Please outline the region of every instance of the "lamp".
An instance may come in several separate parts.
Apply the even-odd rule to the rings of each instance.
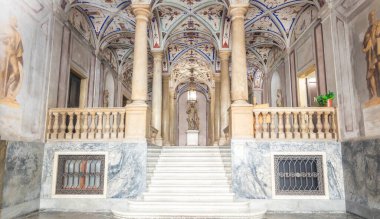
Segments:
[[[194,68],[190,68],[192,69],[189,69],[191,74],[190,77],[190,83],[188,93],[188,101],[192,102],[196,102],[197,98],[197,93],[195,84],[194,80],[195,82],[194,75]]]

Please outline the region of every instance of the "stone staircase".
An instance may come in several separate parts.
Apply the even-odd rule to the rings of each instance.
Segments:
[[[211,218],[262,218],[266,211],[265,210],[251,209],[249,201],[238,201],[234,200],[234,193],[231,192],[231,163],[230,156],[231,152],[229,147],[221,147],[209,146],[199,147],[179,146],[177,147],[163,147],[160,149],[148,148],[148,155],[147,184],[147,190],[143,195],[141,200],[128,201],[128,205],[112,209],[114,216],[121,218]]]

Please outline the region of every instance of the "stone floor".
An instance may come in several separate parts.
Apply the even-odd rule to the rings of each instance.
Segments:
[[[112,214],[102,213],[81,213],[61,212],[39,212],[41,213],[36,213],[23,217],[17,219],[113,219]],[[345,214],[267,214],[266,219],[361,219],[361,218],[353,215]]]

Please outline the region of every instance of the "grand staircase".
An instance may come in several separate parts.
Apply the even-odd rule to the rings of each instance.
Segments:
[[[213,147],[209,146],[201,147],[177,146],[179,147],[162,147],[162,149],[148,148],[147,190],[143,195],[141,200],[128,201],[128,205],[112,208],[113,215],[119,218],[202,218],[262,218],[266,210],[251,209],[249,201],[238,201],[234,200],[234,193],[231,192],[231,163],[230,156],[231,152],[229,147]]]

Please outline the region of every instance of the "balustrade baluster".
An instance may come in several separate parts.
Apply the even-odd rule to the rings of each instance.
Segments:
[[[49,137],[52,139],[57,139],[58,135],[59,123],[59,114],[55,112],[53,113],[52,113],[54,117],[53,132],[51,136]]]
[[[255,114],[255,138],[259,138],[260,139],[262,138],[260,128],[260,112],[255,112],[254,116]]]
[[[324,120],[323,124],[323,128],[325,135],[326,139],[332,139],[332,133],[330,131],[331,127],[329,122],[329,118],[330,114],[329,112],[324,112],[323,116]]]
[[[291,120],[290,116],[291,112],[287,111],[285,113],[285,127],[286,139],[290,139],[293,138],[291,130],[291,122],[290,118]]]
[[[95,137],[97,139],[101,139],[102,137],[102,131],[104,134],[103,129],[103,112],[96,112],[97,118],[97,123]]]
[[[285,137],[284,129],[283,118],[283,112],[278,112],[278,116],[279,120],[278,125],[279,138],[282,139],[286,138]]]
[[[338,139],[338,136],[336,128],[336,122],[335,124],[336,119],[336,115],[335,110],[333,113],[332,111],[331,122],[331,126],[332,134],[334,135],[334,139]]]
[[[106,117],[105,120],[105,125],[103,134],[103,138],[108,139],[110,136],[110,112],[105,112]]]
[[[111,138],[113,139],[117,137],[117,129],[118,125],[117,122],[118,116],[118,112],[114,111],[113,113],[112,111],[112,120],[111,118],[112,123]]]
[[[265,139],[269,139],[269,134],[268,129],[269,125],[268,125],[270,120],[268,119],[269,113],[267,112],[263,112],[263,138]]]
[[[49,110],[48,115],[48,119],[47,117],[48,121],[47,128],[46,132],[47,134],[47,139],[50,139],[52,134],[52,121],[53,117],[51,112]]]
[[[66,112],[63,112],[61,115],[61,121],[59,130],[58,139],[65,139],[66,125]]]
[[[65,138],[68,139],[72,139],[73,137],[73,131],[74,127],[73,122],[73,112],[68,112],[69,123],[67,127],[67,132]]]
[[[306,124],[307,126],[306,117],[306,112],[303,112],[302,110],[301,115],[301,138],[308,138],[307,128]]]
[[[275,112],[271,112],[271,116],[270,131],[271,129],[270,133],[271,131],[270,135],[272,139],[273,139],[277,138],[276,127],[276,122],[275,118],[276,114]]]
[[[82,126],[81,113],[82,112],[74,112],[74,121],[76,118],[76,122],[74,122],[74,129],[75,133],[73,135],[73,139],[79,139],[81,131]]]
[[[87,138],[88,134],[88,112],[83,112],[83,127],[80,134],[80,138],[83,139],[87,139],[88,137]]]
[[[323,132],[322,131],[322,116],[323,112],[322,111],[318,111],[317,114],[317,126],[316,124],[317,129],[317,133],[318,139],[324,139],[325,137]]]
[[[120,122],[118,134],[118,138],[120,139],[124,137],[124,133],[125,123],[124,119],[125,117],[125,111],[124,111],[120,113]]]
[[[308,120],[309,124],[308,122],[309,135],[310,139],[316,139],[316,133],[314,133],[314,127],[313,118],[314,112],[310,112],[308,113],[309,117],[309,122]]]
[[[91,120],[90,129],[88,135],[88,139],[94,139],[94,138],[96,134],[95,131],[96,133],[96,115],[95,111],[91,111],[90,114],[91,117],[90,122]]]
[[[301,137],[299,127],[299,121],[298,116],[299,118],[299,112],[295,111],[293,114],[293,131],[294,137],[295,139],[299,139]]]

